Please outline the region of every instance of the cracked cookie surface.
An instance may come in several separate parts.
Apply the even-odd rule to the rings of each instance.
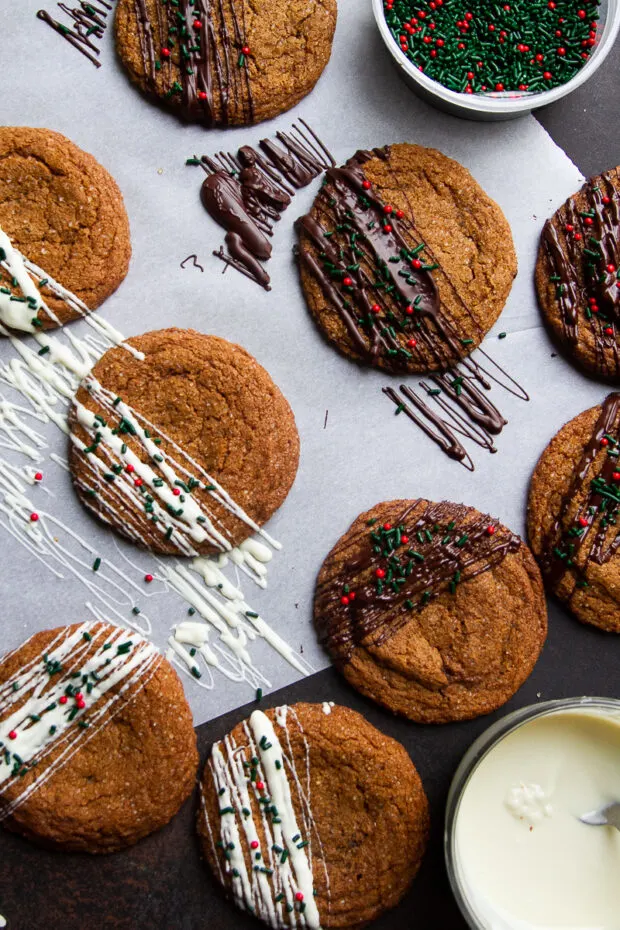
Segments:
[[[49,130],[24,127],[0,127],[0,226],[23,255],[83,301],[90,310],[94,310],[115,291],[127,273],[131,252],[129,225],[121,193],[114,179],[94,158],[60,134]],[[77,318],[78,314],[44,285],[40,293],[61,324]],[[38,316],[44,328],[52,328],[58,325],[41,309]]]
[[[336,0],[289,0],[285,3],[274,3],[264,0],[236,3],[232,0],[216,5],[183,0],[174,7],[159,0],[118,0],[115,21],[116,45],[120,57],[131,79],[146,93],[177,112],[187,120],[217,126],[252,124],[272,118],[294,106],[311,91],[329,60],[337,13]]]
[[[449,368],[477,347],[502,311],[518,268],[510,227],[499,206],[488,197],[466,168],[436,150],[404,143],[358,153],[340,169],[330,169],[308,217],[300,220],[300,274],[308,308],[325,337],[347,357],[394,372],[421,372]]]
[[[437,723],[468,719],[490,712],[506,702],[531,673],[546,638],[547,621],[546,605],[539,571],[528,546],[496,520],[469,507],[448,502],[437,503],[421,500],[385,502],[360,515],[328,554],[319,573],[315,591],[314,618],[318,636],[345,677],[360,692],[393,711],[420,722]]]
[[[610,632],[620,632],[620,555],[618,551],[619,538],[616,524],[620,495],[620,470],[617,463],[617,454],[620,447],[620,394],[609,394],[603,404],[586,410],[564,425],[552,439],[540,457],[532,476],[529,493],[527,522],[530,545],[540,565],[547,590],[559,598],[579,620]]]
[[[18,754],[23,773],[11,778],[10,766],[0,765],[0,815],[4,826],[45,846],[66,851],[105,853],[125,848],[169,822],[194,787],[198,756],[191,714],[178,675],[149,642],[133,631],[98,622],[85,623],[39,632],[0,660],[0,729],[5,753]]]
[[[251,911],[270,926],[287,927],[300,925],[300,908],[307,918],[305,925],[329,928],[359,928],[399,902],[418,870],[425,849],[429,823],[427,800],[417,771],[403,747],[371,726],[360,714],[339,705],[301,703],[254,713],[214,746],[205,767],[201,785],[202,804],[196,820],[202,848],[210,868],[238,906]],[[315,921],[309,917],[311,904],[316,908]]]
[[[161,554],[211,554],[237,545],[254,532],[251,521],[261,527],[284,501],[295,478],[299,455],[299,439],[291,407],[264,368],[243,347],[191,330],[169,329],[152,332],[127,340],[132,351],[120,346],[105,353],[78,391],[68,419],[72,435],[69,461],[77,494],[90,511],[129,538]],[[239,507],[250,520],[239,517]]]

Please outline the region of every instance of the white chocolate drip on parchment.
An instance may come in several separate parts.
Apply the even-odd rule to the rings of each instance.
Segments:
[[[173,451],[162,464],[167,472],[164,484],[153,487],[153,510],[161,513],[171,500],[176,480],[186,484],[190,477],[213,486],[212,496],[260,533],[261,539],[251,538],[234,549],[219,525],[186,496],[187,511],[177,519],[165,510],[181,555],[195,555],[194,543],[208,537],[222,548],[217,557],[197,557],[185,564],[157,561],[158,569],[147,568],[161,584],[145,592],[144,569],[130,564],[140,582],[133,581],[133,573],[107,557],[99,559],[98,550],[58,516],[34,503],[42,490],[33,476],[48,457],[65,469],[67,464],[54,453],[48,453],[48,440],[40,430],[49,421],[68,436],[67,411],[77,389],[103,351],[120,344],[139,361],[144,356],[125,341],[123,335],[18,252],[0,228],[0,265],[19,283],[26,301],[10,301],[10,295],[0,292],[0,331],[15,352],[12,358],[0,364],[0,384],[19,394],[24,403],[16,403],[0,392],[0,449],[6,449],[12,459],[0,458],[0,525],[58,578],[74,577],[86,586],[90,599],[85,603],[92,616],[130,625],[145,635],[152,633],[149,617],[137,607],[144,599],[171,593],[185,600],[193,617],[191,637],[185,624],[178,624],[170,638],[168,657],[205,689],[215,687],[214,670],[230,681],[247,683],[250,687],[271,686],[252,658],[252,645],[261,638],[300,673],[307,674],[314,670],[247,603],[239,586],[240,571],[262,588],[266,587],[267,566],[279,544],[253,523],[217,483],[170,440]],[[64,329],[61,334],[68,344],[32,323],[38,307],[56,319],[42,299],[35,281],[41,281],[85,319],[92,332],[81,339]],[[91,376],[87,381],[108,410],[111,404],[136,430],[149,454],[159,454],[159,448],[144,432],[161,439],[161,435],[149,421],[107,392]],[[115,477],[115,493],[122,508],[136,496],[135,485]],[[154,471],[135,456],[126,460],[146,484],[153,481]],[[94,415],[78,404],[78,416],[88,429],[94,429]],[[110,431],[109,464],[121,447]],[[35,348],[13,330],[33,333]],[[90,455],[89,462],[93,475],[102,466]],[[234,570],[237,584],[223,570]]]
[[[214,746],[208,763],[219,802],[219,824],[213,826],[208,815],[204,795],[201,800],[203,817],[221,880],[228,875],[238,905],[259,917],[273,928],[296,927],[321,928],[320,917],[314,890],[312,844],[316,841],[325,874],[329,909],[329,881],[319,834],[312,815],[310,788],[310,752],[300,721],[293,709],[285,706],[276,709],[276,722],[284,737],[284,746],[269,716],[256,710],[244,724],[245,746],[237,746],[230,734]],[[305,756],[305,771],[300,775],[296,767],[289,732],[290,718],[302,737]],[[302,821],[298,822],[296,806],[302,811]],[[226,860],[221,866],[222,849]]]
[[[80,748],[112,720],[144,687],[156,670],[160,656],[155,647],[134,632],[118,627],[108,635],[94,624],[85,622],[74,630],[63,629],[46,649],[0,686],[0,789],[4,795],[36,766],[36,775],[21,792],[0,806],[0,819],[9,816],[54,774],[66,765]],[[46,765],[46,760],[53,752],[54,758]],[[89,658],[93,642],[97,648]],[[125,700],[124,695],[131,689],[132,693]]]

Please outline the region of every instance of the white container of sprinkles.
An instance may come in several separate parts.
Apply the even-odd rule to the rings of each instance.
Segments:
[[[495,723],[469,748],[454,777],[446,805],[445,854],[450,882],[459,907],[472,930],[620,930],[620,831],[610,826],[592,826],[582,823],[579,817],[620,799],[620,700],[584,697],[547,702],[518,710]]]

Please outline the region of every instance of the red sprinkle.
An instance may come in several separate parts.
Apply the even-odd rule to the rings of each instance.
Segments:
[[[378,568],[375,573],[377,577],[381,579],[385,577],[385,573],[386,574],[384,569]]]
[[[389,224],[387,224],[383,226],[383,230],[385,234],[393,232],[392,231],[392,226]]]
[[[140,477],[138,477],[134,479],[134,484],[136,487],[140,487],[144,484],[144,480]]]
[[[254,840],[253,840],[250,845],[251,845],[251,848],[255,850],[256,849],[260,846],[259,845],[258,841]]]
[[[387,531],[391,529],[393,525],[388,522],[383,524],[383,529]]]
[[[353,285],[353,281],[351,277],[347,276],[343,278],[343,285],[347,287],[349,287]]]
[[[397,210],[396,212],[396,216],[398,219],[402,219],[404,216],[404,211],[400,210]]]
[[[605,328],[605,334],[610,335],[610,336],[614,334],[614,330],[613,329],[611,326],[609,326]]]
[[[265,786],[263,781],[257,781],[256,783],[256,787],[258,791],[263,791]]]
[[[581,517],[580,516],[579,521],[580,526],[584,527],[588,526],[588,521],[585,517]]]
[[[381,312],[381,308],[379,304],[373,304],[371,307],[371,311],[376,314],[380,313]]]
[[[409,537],[406,535],[401,535],[401,543],[403,544],[407,544],[409,541]]]
[[[130,473],[134,472],[135,468],[133,464],[129,463],[125,468],[126,472]]]
[[[161,49],[161,54],[163,58],[169,58],[171,53],[169,49],[165,47]]]
[[[348,594],[350,600],[354,600],[356,596],[356,592],[352,591]]]
[[[371,184],[368,180],[364,180],[362,183],[362,185],[363,189],[368,190],[369,188],[370,190]]]
[[[407,341],[407,346],[410,348],[414,348],[417,344],[417,340],[413,338],[412,338]]]
[[[181,493],[180,489],[177,487],[176,487],[172,489],[172,492],[175,496],[179,496]]]
[[[590,217],[585,217],[584,220],[584,224],[587,226],[592,226],[593,224],[593,219]]]
[[[420,269],[422,264],[423,263],[417,258],[412,260],[412,266],[416,269]]]
[[[391,205],[387,204],[388,205],[385,205],[383,209],[385,214],[390,214],[393,212],[393,208]]]
[[[304,896],[302,892],[298,891],[295,896],[296,900],[300,902],[304,900]]]
[[[202,27],[202,22],[197,19],[193,21],[193,28],[199,31]]]
[[[17,737],[17,733],[15,730],[11,730],[8,735],[11,740],[15,740]]]
[[[406,316],[407,315],[413,315],[414,311],[414,309],[412,305],[408,305],[405,309]]]
[[[604,205],[609,205],[611,202],[611,198],[608,196],[606,195],[602,197],[602,201]]]
[[[347,606],[349,603],[349,597],[345,595],[344,594],[341,598],[341,603],[342,605]]]
[[[36,522],[39,520],[39,516],[38,513],[34,512],[30,514],[30,521],[32,522]]]
[[[153,575],[149,573],[147,573],[144,577],[144,581],[147,583],[149,583],[153,581]]]
[[[208,94],[204,91],[199,91],[197,96],[200,100],[204,100],[207,99]]]
[[[615,273],[616,269],[616,266],[611,263],[608,263],[606,267],[607,272],[611,274]]]
[[[497,528],[493,525],[489,525],[486,531],[488,535],[494,535]]]
[[[34,476],[35,481],[39,481],[43,480],[43,474],[40,472],[36,472]]]
[[[600,442],[601,446],[603,446],[605,447],[609,445],[609,441],[607,438],[603,437]]]
[[[620,481],[620,472],[617,471],[612,474],[613,481]]]
[[[245,45],[244,45],[241,50],[242,52],[245,56],[249,56],[251,54],[251,50],[249,46]]]

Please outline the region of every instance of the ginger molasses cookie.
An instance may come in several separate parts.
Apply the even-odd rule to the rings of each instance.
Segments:
[[[499,206],[489,198],[465,168],[436,150],[408,144],[398,144],[356,153],[342,168],[331,168],[309,214],[299,221],[301,280],[310,311],[326,338],[345,354],[361,362],[395,372],[420,372],[447,369],[472,352],[499,316],[510,291],[517,264],[510,228]]]
[[[115,20],[117,50],[131,78],[143,92],[172,108],[185,120],[204,123],[208,127],[259,123],[291,108],[311,91],[329,60],[336,21],[336,0],[287,0],[281,4],[270,0],[247,3],[243,0],[225,0],[220,4],[210,4],[203,0],[180,0],[175,4],[160,0],[119,0]]]
[[[295,478],[299,454],[299,439],[291,407],[268,374],[245,349],[214,336],[207,336],[192,330],[166,329],[135,337],[105,353],[82,383],[70,411],[70,465],[77,494],[90,511],[130,539],[158,553],[190,555],[219,553],[233,548],[262,526],[283,502]]]
[[[122,196],[115,181],[93,156],[83,151],[63,136],[50,130],[21,127],[0,127],[0,307],[0,322],[13,329],[32,332],[39,328],[53,328],[95,309],[114,292],[127,273],[131,252],[129,226]]]
[[[341,706],[299,703],[253,714],[213,747],[202,778],[198,830],[206,861],[237,906],[256,915],[271,927],[358,928],[399,902],[417,871],[426,845],[429,821],[427,801],[418,773],[403,747],[371,726],[360,714]]]
[[[153,646],[134,631],[99,622],[87,622],[40,632],[0,660],[0,819],[6,827],[42,844],[62,850],[105,853],[126,847],[169,822],[193,788],[198,759],[191,714],[175,671]]]
[[[602,404],[585,411],[563,426],[541,455],[532,477],[528,505],[528,532],[530,544],[542,570],[545,587],[562,601],[579,620],[612,632],[620,632],[620,529],[616,526],[620,504],[620,393],[611,393]]]
[[[545,319],[553,334],[571,358],[588,372],[613,381],[620,380],[620,168],[615,168],[587,181],[582,188],[567,200],[545,224],[541,236],[535,278],[539,301]]]
[[[468,719],[496,710],[512,696],[531,673],[546,638],[547,618],[542,582],[534,558],[522,540],[497,521],[465,505],[448,502],[435,503],[420,499],[385,502],[360,515],[327,556],[319,573],[315,592],[314,617],[319,639],[349,682],[364,694],[393,711],[420,722],[437,723]]]

